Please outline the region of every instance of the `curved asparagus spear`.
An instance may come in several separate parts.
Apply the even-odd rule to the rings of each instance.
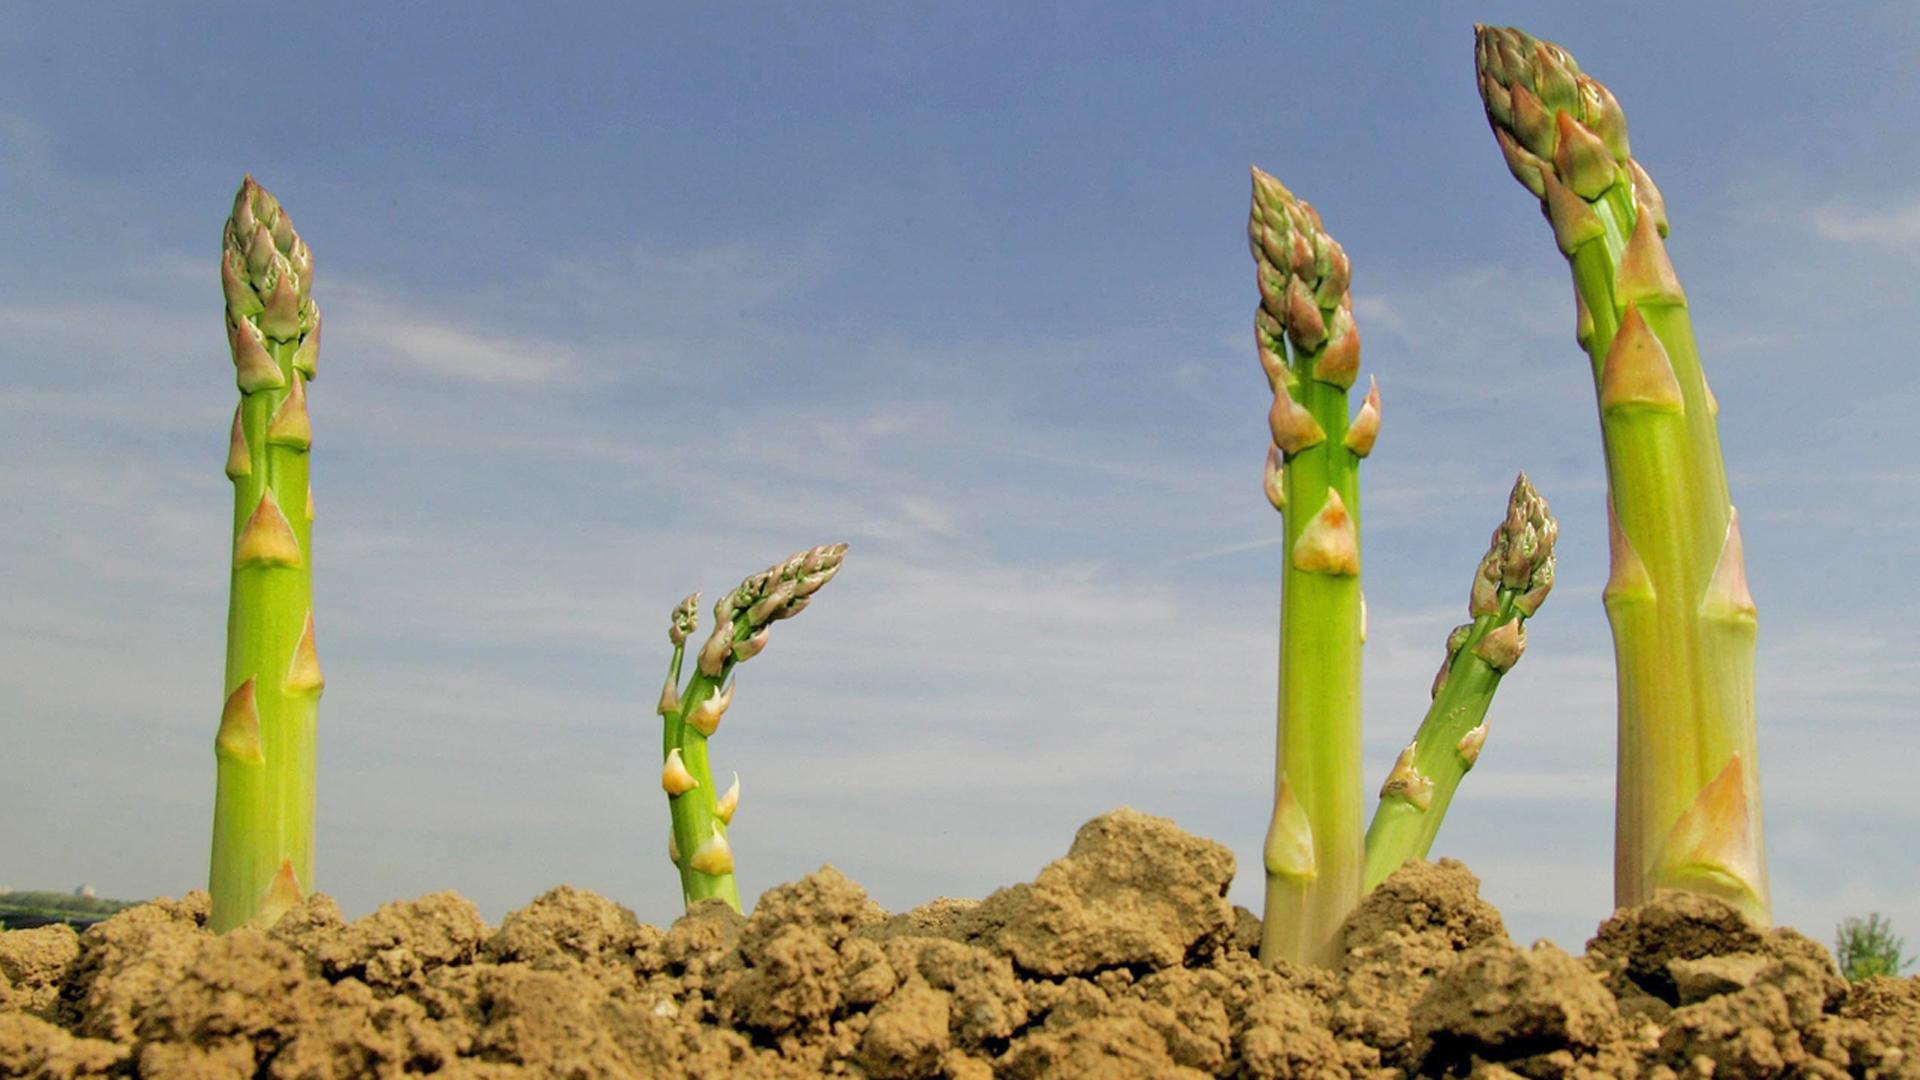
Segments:
[[[315,652],[311,576],[311,495],[307,478],[310,435],[305,384],[313,378],[319,345],[319,311],[309,296],[313,256],[276,200],[249,177],[244,179],[224,231],[221,269],[228,337],[241,398],[232,423],[226,472],[234,485],[233,545],[224,706],[216,739],[217,781],[210,874],[211,927],[220,933],[252,921],[268,925],[312,887],[312,863],[316,716],[323,683]]]
[[[1261,298],[1255,317],[1258,352],[1273,394],[1266,491],[1285,521],[1275,804],[1263,852],[1267,884],[1261,955],[1269,964],[1284,959],[1330,966],[1338,960],[1339,928],[1360,897],[1362,804],[1360,686],[1363,609],[1359,583],[1358,462],[1371,451],[1379,421],[1378,387],[1371,387],[1359,414],[1349,423],[1347,392],[1356,379],[1360,340],[1352,316],[1347,256],[1325,231],[1315,210],[1256,167],[1248,229]]]
[[[680,874],[685,902],[717,897],[738,911],[741,907],[727,832],[738,803],[738,776],[725,794],[715,793],[707,746],[731,703],[734,687],[728,679],[735,666],[757,655],[766,645],[772,623],[799,614],[811,601],[812,594],[833,578],[842,564],[845,543],[802,551],[744,580],[715,604],[715,627],[696,655],[696,670],[682,690],[681,675],[686,641],[697,628],[699,594],[688,595],[675,609],[668,635],[674,651],[657,710],[664,720],[661,783],[667,795],[672,821],[667,852]]]
[[[1664,886],[1718,895],[1763,924],[1770,917],[1756,762],[1753,677],[1757,613],[1747,587],[1737,513],[1731,505],[1717,432],[1717,405],[1703,375],[1685,295],[1664,248],[1669,223],[1661,194],[1630,152],[1625,116],[1610,91],[1581,71],[1565,50],[1516,30],[1479,27],[1475,33],[1479,83],[1488,118],[1511,171],[1537,197],[1572,268],[1577,300],[1577,337],[1591,358],[1608,470],[1612,572],[1603,594],[1615,641],[1619,698],[1615,903],[1636,904]]]
[[[1446,654],[1433,686],[1433,702],[1413,741],[1402,751],[1381,790],[1380,801],[1366,836],[1364,889],[1370,892],[1405,861],[1427,856],[1455,790],[1476,761],[1487,733],[1485,715],[1502,676],[1518,661],[1526,645],[1524,624],[1546,598],[1554,580],[1554,549],[1558,527],[1547,504],[1522,473],[1512,487],[1505,519],[1494,531],[1492,541],[1475,574],[1468,610],[1474,621],[1456,627],[1448,637]]]

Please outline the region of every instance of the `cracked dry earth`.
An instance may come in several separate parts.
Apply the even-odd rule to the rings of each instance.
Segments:
[[[943,900],[891,916],[831,867],[765,893],[750,919],[705,903],[663,932],[595,894],[560,886],[491,929],[459,895],[438,893],[346,923],[329,897],[313,896],[268,932],[207,933],[205,894],[136,906],[78,936],[62,927],[0,933],[0,1077],[568,1077],[1161,1078],[1520,1077],[1920,1077],[1920,979],[1875,978],[1849,987],[1822,946],[1789,929],[1757,930],[1719,902],[1674,893],[1612,915],[1578,958],[1548,943],[1517,947],[1460,863],[1407,866],[1366,900],[1348,923],[1341,970],[1264,969],[1252,953],[1258,921],[1224,899],[1235,865],[1226,848],[1141,813],[1121,809],[1085,824],[1069,852],[1034,879],[978,901]]]

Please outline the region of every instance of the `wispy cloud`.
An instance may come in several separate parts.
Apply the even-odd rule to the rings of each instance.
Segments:
[[[1841,242],[1910,252],[1913,245],[1920,240],[1920,199],[1905,205],[1875,208],[1835,203],[1815,207],[1811,219],[1815,231],[1824,238]]]
[[[330,290],[329,327],[343,327],[331,336],[350,339],[373,356],[395,360],[439,376],[490,383],[548,384],[577,376],[580,344],[504,331],[492,332],[470,328],[448,316],[409,311],[372,298],[364,289],[343,289],[337,285]]]

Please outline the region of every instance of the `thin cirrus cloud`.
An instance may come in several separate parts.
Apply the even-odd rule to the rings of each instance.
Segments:
[[[1920,200],[1903,205],[1878,209],[1832,203],[1813,209],[1811,220],[1814,231],[1823,238],[1881,248],[1899,249],[1911,255],[1911,245],[1920,240]]]
[[[351,339],[363,355],[399,361],[434,375],[488,383],[543,384],[570,378],[578,369],[576,345],[543,337],[508,334],[481,334],[453,325],[450,321],[411,314],[347,290],[346,295],[327,304],[328,325],[352,325]],[[336,286],[330,289],[330,300],[344,291]]]

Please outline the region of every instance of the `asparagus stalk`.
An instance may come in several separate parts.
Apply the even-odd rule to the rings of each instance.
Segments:
[[[1662,241],[1669,231],[1663,197],[1630,151],[1625,116],[1610,90],[1584,73],[1564,50],[1519,31],[1481,26],[1475,32],[1479,85],[1492,129],[1513,175],[1538,197],[1574,276],[1578,340],[1590,356],[1608,472],[1611,574],[1603,595],[1614,636],[1619,694],[1615,902],[1637,904],[1659,888],[1679,888],[1721,897],[1764,924],[1769,917],[1753,706],[1756,610],[1747,586],[1737,512],[1730,503],[1716,424],[1718,408],[1701,368],[1684,293]]]
[[[1475,574],[1468,607],[1473,620],[1454,629],[1447,639],[1445,656],[1433,685],[1433,701],[1412,742],[1401,752],[1380,792],[1380,801],[1366,835],[1364,889],[1370,892],[1408,859],[1426,858],[1457,786],[1476,762],[1487,734],[1486,713],[1502,677],[1517,662],[1527,645],[1524,624],[1538,609],[1553,586],[1554,550],[1558,527],[1546,503],[1522,473],[1512,487],[1505,519],[1494,531],[1490,546]]]
[[[1257,349],[1273,395],[1266,491],[1283,518],[1286,554],[1282,582],[1275,801],[1263,852],[1267,884],[1261,955],[1269,963],[1287,960],[1331,966],[1338,961],[1339,927],[1359,898],[1362,875],[1362,800],[1360,678],[1364,624],[1360,582],[1358,462],[1371,451],[1379,426],[1378,386],[1371,386],[1359,413],[1349,423],[1347,394],[1357,375],[1360,342],[1352,315],[1347,258],[1314,211],[1271,176],[1255,168],[1249,234],[1261,299],[1255,318]]]
[[[233,548],[225,680],[226,697],[215,742],[217,781],[210,870],[211,928],[220,933],[251,922],[269,925],[312,888],[316,721],[323,681],[315,650],[311,574],[311,497],[307,467],[311,437],[305,387],[315,374],[321,316],[310,296],[312,254],[277,201],[249,177],[244,179],[224,230],[221,278],[225,296],[227,333],[241,397],[231,425],[226,471],[234,486]]]
[[[727,832],[739,801],[739,775],[724,794],[716,796],[707,746],[732,702],[734,686],[729,677],[735,668],[764,649],[773,622],[797,615],[840,569],[847,545],[837,544],[799,552],[744,580],[715,604],[713,630],[696,655],[695,670],[682,688],[681,678],[686,642],[697,629],[699,594],[688,595],[673,611],[668,635],[674,650],[657,709],[664,722],[661,781],[672,815],[667,853],[680,875],[685,903],[717,896],[737,911],[741,907]]]

